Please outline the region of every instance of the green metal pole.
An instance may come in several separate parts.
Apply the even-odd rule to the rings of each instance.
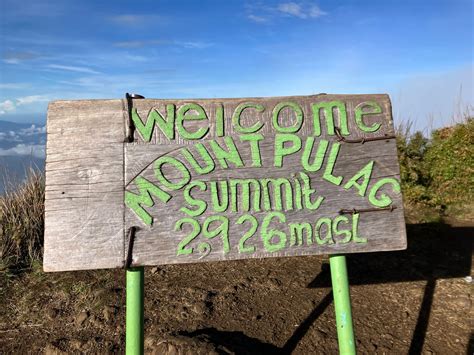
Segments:
[[[339,353],[343,355],[349,355],[356,354],[354,334],[353,328],[350,296],[349,285],[347,273],[346,258],[344,255],[334,255],[329,257],[334,301],[339,349]]]
[[[142,267],[127,269],[126,274],[126,355],[143,355],[144,351],[144,268]]]

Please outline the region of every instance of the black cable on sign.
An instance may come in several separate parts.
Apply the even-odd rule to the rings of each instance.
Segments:
[[[396,138],[396,136],[394,135],[390,135],[386,134],[382,136],[356,139],[348,139],[342,136],[341,132],[339,127],[335,127],[335,132],[339,142],[340,141],[347,143],[359,143],[363,144],[366,142],[374,141],[387,140]]]
[[[392,205],[387,207],[381,208],[377,208],[357,209],[341,209],[339,212],[339,214],[355,214],[367,212],[374,212],[385,211],[389,211],[391,212],[397,208],[397,207]]]
[[[130,268],[133,258],[133,249],[135,237],[135,234],[138,229],[137,227],[133,226],[129,228],[128,233],[128,246],[126,258],[124,265],[126,269]]]
[[[139,94],[131,94],[127,93],[126,92],[125,97],[127,101],[128,117],[127,131],[126,138],[125,142],[126,142],[130,143],[134,141],[134,136],[135,126],[132,119],[133,99],[145,99],[145,97]]]
[[[132,119],[133,99],[144,99],[145,97],[141,95],[137,94],[133,94],[126,93],[125,97],[127,101],[128,119],[127,126],[127,130],[125,142],[130,143],[134,141],[134,136],[135,126]],[[124,268],[128,269],[131,265],[133,260],[133,249],[135,238],[136,231],[138,230],[138,227],[133,226],[128,229],[127,238],[128,236],[128,247],[126,257],[124,264]]]

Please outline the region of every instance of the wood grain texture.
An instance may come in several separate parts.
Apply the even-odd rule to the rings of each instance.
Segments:
[[[378,192],[390,196],[396,209],[392,211],[365,212],[359,215],[358,235],[368,239],[365,243],[290,245],[290,224],[307,222],[313,226],[322,217],[337,218],[341,209],[364,209],[373,207],[366,196],[361,198],[355,189],[344,189],[343,185],[370,161],[374,161],[374,167],[368,188],[369,192],[382,177],[400,178],[395,139],[353,144],[340,142],[340,149],[332,175],[344,177],[340,187],[322,178],[329,158],[326,154],[321,170],[314,172],[304,171],[301,162],[302,151],[283,157],[283,168],[274,167],[275,130],[272,126],[272,109],[280,102],[294,102],[301,106],[304,117],[303,125],[295,134],[301,139],[303,147],[307,139],[314,136],[312,105],[320,102],[343,101],[347,111],[349,139],[364,138],[394,134],[390,101],[387,95],[317,95],[315,96],[229,99],[181,100],[133,100],[133,106],[144,123],[150,110],[157,109],[166,119],[166,105],[174,104],[177,112],[184,104],[197,103],[205,110],[209,120],[186,120],[184,126],[189,133],[209,126],[209,133],[200,140],[183,139],[176,130],[174,139],[169,139],[156,125],[149,142],[145,141],[136,129],[133,143],[124,143],[128,114],[125,101],[115,100],[55,102],[50,105],[48,119],[45,255],[45,269],[49,271],[122,267],[125,258],[127,241],[123,234],[132,226],[138,227],[134,242],[132,266],[298,255],[347,253],[404,249],[406,244],[402,197],[387,185]],[[294,200],[290,210],[283,210],[286,220],[283,224],[276,218],[272,218],[269,228],[284,231],[288,239],[285,248],[274,252],[266,250],[261,235],[263,221],[270,211],[243,210],[243,201],[238,200],[237,211],[212,212],[210,184],[235,179],[288,179],[293,197],[297,194],[296,179],[301,183],[300,171],[309,175],[311,187],[317,190],[313,197],[323,196],[324,200],[318,210],[298,209]],[[191,224],[184,223],[181,230],[175,230],[176,222],[187,215],[180,209],[185,206],[191,208],[183,196],[183,189],[172,191],[161,186],[156,177],[154,164],[159,157],[171,157],[183,162],[189,171],[193,181],[198,180],[205,184],[207,191],[192,190],[192,196],[206,201],[207,211],[194,218],[202,227],[208,217],[218,215],[229,219],[229,251],[224,253],[224,244],[219,236],[209,239],[201,233],[186,246],[194,251],[187,255],[177,255],[178,244],[191,232]],[[145,178],[171,195],[171,199],[166,204],[152,195],[154,206],[141,206],[153,219],[153,225],[146,225],[138,215],[124,204],[124,191],[139,194],[135,181],[137,177]],[[262,167],[254,167],[249,141],[242,141],[232,122],[233,111],[242,103],[260,104],[266,108],[262,113],[249,108],[241,114],[242,126],[248,127],[260,121],[265,126],[257,132],[264,137],[259,143]],[[224,147],[224,138],[216,135],[216,114],[221,106],[224,111],[224,136],[232,136],[244,166],[225,169],[218,163],[211,145],[212,140]],[[217,165],[210,174],[198,175],[184,157],[182,149],[186,148],[197,158],[196,143],[203,143]],[[367,102],[377,102],[382,109],[382,113],[364,117],[367,127],[378,122],[382,125],[377,132],[361,132],[354,119],[354,109]],[[254,253],[239,252],[239,241],[250,228],[251,222],[236,223],[246,214],[252,214],[258,222],[258,230],[245,244],[256,248]],[[327,140],[330,148],[339,141],[335,135],[328,135],[325,118],[321,117],[321,135],[315,138],[316,147],[321,140]],[[294,112],[287,108],[280,111],[279,122],[283,127],[290,127],[296,123]],[[176,169],[163,168],[165,176],[174,181],[178,178]],[[209,252],[199,252],[200,245],[205,242],[213,249]],[[275,210],[274,192],[271,188],[271,210]],[[340,116],[334,111],[336,125],[341,126]],[[287,196],[283,193],[282,204],[286,204]]]
[[[313,129],[311,105],[323,101],[342,100],[346,105],[350,135],[345,137],[352,139],[394,134],[390,101],[387,95],[322,95],[305,97],[208,100],[141,100],[134,103],[142,120],[153,107],[164,115],[166,104],[173,103],[178,109],[181,105],[191,102],[199,103],[209,115],[214,117],[218,105],[223,104],[225,115],[225,134],[234,137],[237,147],[245,166],[240,168],[224,169],[217,167],[212,173],[205,175],[194,174],[192,168],[187,165],[192,175],[192,180],[202,180],[208,185],[210,181],[226,181],[233,179],[291,178],[303,170],[300,162],[301,152],[284,158],[284,168],[274,168],[273,163],[275,131],[272,126],[272,108],[279,102],[288,101],[300,103],[305,119],[297,135],[304,138],[313,135]],[[183,230],[174,231],[176,222],[186,216],[179,208],[187,205],[181,191],[167,191],[174,197],[166,204],[156,201],[155,205],[145,209],[155,218],[152,226],[146,226],[129,207],[125,209],[125,227],[138,226],[133,254],[133,265],[145,265],[195,262],[278,256],[345,253],[405,249],[406,245],[405,228],[401,195],[385,190],[393,199],[394,211],[369,212],[360,214],[359,233],[368,239],[367,244],[345,244],[292,246],[273,253],[266,252],[260,236],[261,223],[267,212],[249,212],[259,220],[259,229],[247,243],[255,246],[256,252],[251,254],[239,253],[238,248],[239,240],[250,227],[250,223],[236,224],[237,219],[248,212],[225,212],[216,214],[226,216],[230,222],[230,252],[224,254],[222,241],[218,238],[207,240],[201,234],[188,245],[194,252],[189,255],[176,255],[177,246],[192,230],[191,225],[185,224]],[[178,135],[174,141],[169,139],[157,128],[150,143],[145,143],[139,134],[135,131],[135,142],[126,144],[125,151],[126,168],[125,172],[126,190],[138,193],[136,186],[131,182],[138,174],[152,182],[157,182],[152,164],[159,156],[169,156],[188,164],[179,149],[186,147],[195,154],[194,145],[198,142],[181,139]],[[369,189],[382,177],[399,177],[395,139],[359,144],[341,143],[341,149],[333,174],[344,176],[346,181],[370,161],[376,161]],[[284,225],[274,220],[271,227],[284,231],[290,236],[289,223],[315,222],[321,217],[337,218],[341,209],[361,209],[374,207],[353,191],[347,191],[322,179],[322,171],[310,173],[311,185],[326,199],[317,211],[305,210],[284,211],[287,219]],[[266,109],[262,114],[248,109],[242,115],[242,125],[250,126],[257,122],[256,117],[266,125],[258,132],[265,137],[260,143],[263,167],[254,169],[248,142],[241,143],[231,121],[232,114],[237,106],[245,101],[264,105]],[[369,126],[375,122],[383,124],[376,133],[361,132],[353,119],[355,107],[367,101],[375,101],[381,105],[383,112],[379,115],[368,116],[364,121]],[[210,126],[208,135],[200,141],[212,153],[208,140],[215,140],[222,144],[223,139],[215,136],[215,119],[209,122],[203,121],[188,121],[186,127],[191,133],[202,127]],[[206,218],[215,214],[210,207],[210,191],[201,192],[196,188],[192,195],[205,201],[208,205],[206,212],[195,218],[202,227]],[[294,114],[288,110],[281,112],[280,121],[283,126],[292,126],[295,122]],[[335,143],[338,137],[326,135],[325,120],[321,119],[323,134],[316,140],[325,139]],[[212,250],[208,255],[198,252],[200,242],[211,243]],[[340,121],[335,112],[337,126]]]
[[[51,103],[48,110],[47,137],[45,218],[45,240],[44,267],[45,271],[58,271],[122,267],[123,260],[124,241],[123,224],[123,149],[124,129],[123,100],[92,100],[90,101],[59,101]]]

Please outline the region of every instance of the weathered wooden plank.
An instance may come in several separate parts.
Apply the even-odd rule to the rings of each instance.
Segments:
[[[370,140],[394,134],[390,101],[387,95],[316,95],[318,96],[195,100],[133,100],[134,139],[133,143],[124,143],[129,118],[126,103],[119,100],[99,101],[59,102],[51,104],[48,117],[45,269],[50,270],[68,270],[123,266],[126,251],[124,234],[131,226],[136,227],[132,265],[144,265],[331,253],[347,253],[404,249],[406,244],[402,199],[398,188],[399,170],[394,139]],[[341,210],[368,210],[353,214],[340,214]],[[362,138],[368,141],[356,143],[346,142]],[[232,154],[225,153],[230,148],[236,149]]]
[[[126,226],[140,226],[134,249],[137,263],[151,265],[159,260],[163,263],[199,261],[202,255],[198,254],[193,257],[176,257],[177,241],[182,241],[188,232],[173,232],[178,216],[186,217],[179,209],[187,204],[179,193],[171,199],[166,205],[158,203],[146,211],[156,218],[152,227],[144,226],[142,222],[130,209],[126,209]],[[311,185],[326,199],[317,212],[305,209],[286,212],[287,221],[293,223],[314,222],[320,217],[336,218],[340,209],[361,209],[373,207],[365,200],[352,191],[347,191],[326,181],[321,181],[321,173],[309,174]],[[405,239],[397,236],[404,231],[404,223],[401,196],[393,197],[393,203],[397,208],[394,212],[376,212],[361,214],[360,235],[370,237],[370,251],[400,249],[405,247]],[[208,184],[212,181],[226,181],[233,179],[289,178],[290,182],[294,179],[289,172],[298,171],[299,160],[292,157],[286,161],[286,169],[272,172],[258,168],[238,169],[217,171],[211,176],[192,176]],[[341,250],[345,253],[367,251],[367,245],[363,244],[355,245],[328,245],[311,248],[295,247],[284,251],[284,255],[324,254]],[[342,146],[341,157],[337,162],[335,175],[351,177],[371,160],[358,159],[353,161],[350,155],[344,155],[346,146]],[[392,155],[377,159],[375,165],[377,170],[371,177],[375,181],[383,177],[396,177],[398,168]],[[232,232],[229,236],[230,244],[236,248],[243,233],[249,229],[248,224],[237,226],[235,221],[245,213],[216,213],[228,217]],[[247,255],[236,252],[225,255],[217,248],[216,252],[208,255],[205,260],[237,259],[247,257],[258,257],[269,256],[269,253],[257,253],[253,255]],[[393,141],[389,143],[383,142],[374,142],[363,146],[366,156],[373,148],[382,152],[392,148]],[[209,193],[197,191],[193,195],[211,204]],[[153,170],[149,168],[140,175],[153,182]],[[137,161],[141,154],[136,151],[132,154],[126,150],[128,159]],[[197,218],[201,225],[206,218],[216,214],[209,211]],[[261,222],[265,213],[249,212]],[[262,250],[262,241],[255,235],[257,249]],[[130,185],[132,191],[138,192],[135,187]],[[295,184],[292,184],[292,190],[295,195]],[[270,225],[281,228],[275,222]],[[248,156],[242,153],[244,161]],[[374,183],[370,183],[368,190],[372,187]],[[283,197],[283,206],[286,201]],[[213,241],[218,245],[219,241]],[[194,243],[190,245],[196,247]]]
[[[301,152],[284,157],[282,168],[274,168],[275,136],[277,132],[272,124],[272,110],[278,103],[288,101],[298,103],[302,110],[304,119],[300,129],[295,133],[303,142],[314,135],[314,127],[312,105],[319,102],[331,102],[341,100],[345,103],[347,112],[347,139],[367,138],[394,134],[390,102],[387,95],[326,95],[320,96],[281,98],[213,100],[202,100],[192,101],[198,103],[209,116],[216,117],[219,106],[223,107],[225,136],[232,136],[244,166],[224,169],[217,164],[212,173],[202,175],[195,172],[182,152],[184,147],[195,156],[200,157],[195,148],[197,142],[201,143],[216,161],[210,142],[215,141],[225,147],[224,138],[217,136],[217,120],[186,121],[187,131],[192,132],[209,127],[208,134],[198,141],[183,139],[176,131],[174,139],[169,139],[161,129],[155,129],[148,144],[139,133],[135,131],[135,142],[125,145],[125,179],[127,191],[140,194],[133,179],[139,176],[159,186],[154,165],[160,156],[170,157],[182,162],[189,170],[191,177],[190,181],[201,181],[206,188],[206,192],[194,187],[193,198],[206,202],[207,208],[201,215],[192,217],[183,213],[183,206],[193,207],[185,201],[182,190],[174,191],[164,188],[173,197],[165,203],[154,197],[155,205],[144,207],[153,219],[153,225],[145,225],[140,217],[129,208],[125,209],[125,227],[138,226],[133,254],[133,264],[141,265],[194,262],[275,256],[357,252],[402,249],[406,247],[405,230],[401,194],[392,192],[387,185],[380,192],[391,196],[396,210],[360,213],[359,218],[358,235],[367,239],[367,243],[319,244],[313,240],[311,245],[291,245],[291,228],[302,223],[310,223],[315,233],[315,224],[322,217],[334,220],[342,209],[365,209],[374,207],[364,197],[324,180],[322,176],[328,157],[324,160],[323,166],[319,172],[306,172],[314,187],[325,200],[317,210],[295,209],[296,183],[299,172],[305,172],[301,163]],[[211,183],[224,183],[233,180],[252,179],[259,180],[285,178],[290,182],[293,196],[292,207],[289,211],[282,211],[286,220],[282,224],[277,215],[269,222],[269,228],[275,228],[286,233],[287,242],[285,247],[273,252],[265,248],[262,237],[262,226],[265,219],[274,208],[266,211],[240,210],[243,202],[240,195],[237,211],[215,212],[212,208]],[[381,178],[399,178],[395,140],[391,139],[357,144],[342,143],[333,174],[344,177],[343,185],[370,161],[374,161],[374,167],[368,187],[369,192]],[[254,160],[248,141],[240,141],[231,116],[239,104],[250,103],[264,105],[265,111],[257,113],[251,109],[242,114],[242,126],[249,127],[259,121],[265,125],[257,132],[264,137],[259,143],[262,167],[253,167]],[[354,109],[367,101],[379,103],[382,112],[377,115],[366,116],[364,122],[367,127],[379,122],[381,126],[376,133],[364,132],[359,129],[354,118]],[[172,104],[178,109],[191,101],[149,100],[141,100],[133,103],[143,121],[153,107],[166,118],[166,106]],[[219,237],[205,238],[203,230],[207,221],[217,216],[225,217],[224,222],[229,224],[228,251],[224,250],[224,242]],[[329,128],[323,116],[320,127],[321,133],[315,141],[327,140],[330,146],[338,141],[337,136],[328,132]],[[239,251],[239,245],[253,223],[259,227],[246,242],[255,248],[255,252]],[[279,122],[287,128],[296,124],[295,114],[287,110],[280,113]],[[187,244],[184,251],[177,255],[180,243],[187,238],[192,238],[197,227],[201,232]],[[165,176],[179,181],[180,172],[172,168]],[[342,128],[341,116],[335,110],[335,125]],[[282,196],[282,204],[286,205],[286,196]],[[212,227],[220,224],[214,221]],[[201,158],[200,165],[205,166]],[[251,188],[251,196],[255,189]]]
[[[123,145],[124,133],[123,102],[119,100],[96,100],[92,101],[59,101],[51,103],[48,110],[47,133],[48,134],[46,168],[45,237],[44,270],[51,271],[122,267],[124,238],[123,227]]]

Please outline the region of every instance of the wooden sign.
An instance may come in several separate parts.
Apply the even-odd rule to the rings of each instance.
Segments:
[[[390,101],[388,95],[321,95],[316,96],[194,100],[153,100],[149,99],[119,100],[59,101],[49,104],[47,132],[45,239],[44,269],[50,271],[123,267],[130,254],[132,266],[253,258],[395,250],[406,248],[406,235]]]

